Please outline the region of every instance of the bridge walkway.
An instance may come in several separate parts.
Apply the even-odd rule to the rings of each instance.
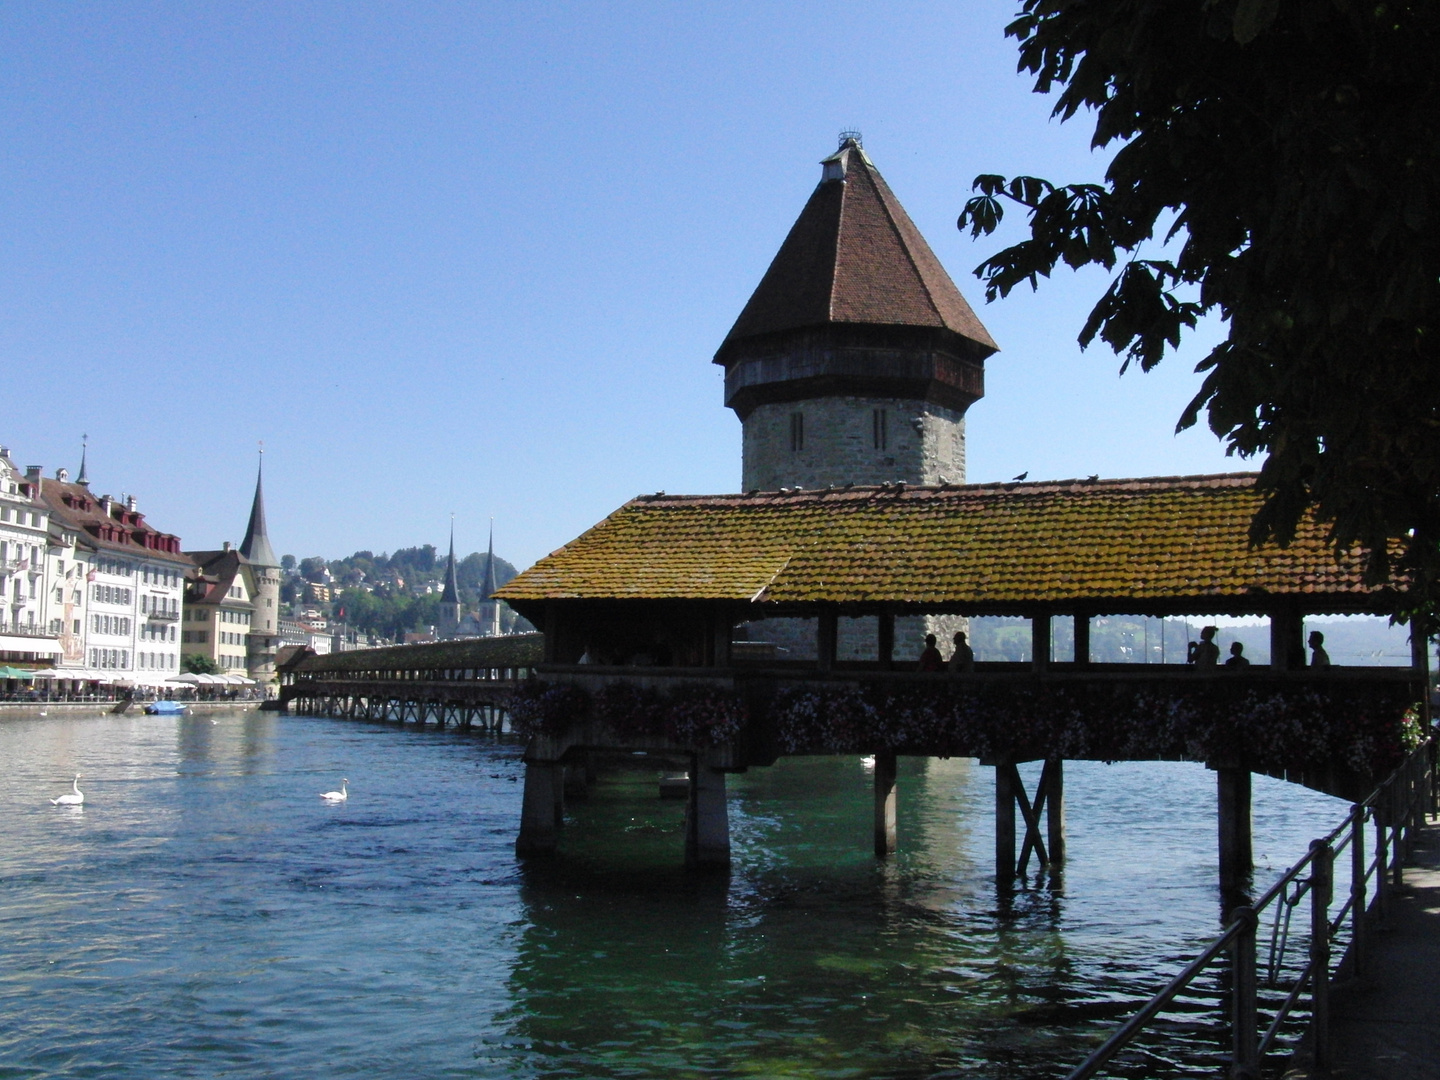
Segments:
[[[1332,991],[1330,1020],[1332,1069],[1327,1075],[1335,1080],[1440,1080],[1440,819],[1431,817],[1415,837],[1402,888],[1391,895],[1389,908],[1367,941],[1366,976],[1346,982],[1343,969]],[[1303,1046],[1284,1080],[1317,1080],[1326,1075],[1313,1069]]]

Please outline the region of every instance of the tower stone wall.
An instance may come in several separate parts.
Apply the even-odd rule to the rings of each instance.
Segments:
[[[279,622],[281,579],[279,566],[252,565],[254,592],[252,599],[255,608],[247,643],[247,665],[249,677],[266,686],[274,677],[276,672],[276,657],[279,645]]]
[[[929,402],[900,398],[837,396],[758,405],[743,422],[742,490],[777,490],[782,487],[823,488],[830,485],[876,485],[900,480],[911,484],[964,483],[966,469],[964,412]]]

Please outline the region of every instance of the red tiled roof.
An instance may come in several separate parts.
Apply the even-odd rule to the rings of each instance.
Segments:
[[[1246,532],[1260,501],[1253,473],[1209,476],[932,487],[859,487],[793,494],[639,497],[513,580],[496,594],[511,603],[558,599],[671,599],[950,607],[956,610],[1022,609],[1047,604],[1114,604],[1095,611],[1127,611],[1126,603],[1206,613],[1235,609],[1264,610],[1265,596],[1297,597],[1313,611],[1384,609],[1383,590],[1366,585],[1359,555],[1338,561],[1321,525],[1306,523],[1288,548],[1250,548]]]
[[[832,159],[843,172],[843,178],[821,180],[720,349],[739,338],[835,323],[922,327],[949,330],[976,343],[988,354],[998,348],[893,193],[858,144],[850,139]]]
[[[190,564],[189,558],[180,551],[180,540],[176,536],[158,531],[148,524],[140,512],[128,510],[123,501],[112,500],[108,514],[101,499],[96,497],[87,486],[46,478],[36,481],[40,496],[58,521],[84,535],[88,543],[98,549],[186,565]]]

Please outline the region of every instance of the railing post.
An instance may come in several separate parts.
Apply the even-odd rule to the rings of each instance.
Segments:
[[[1315,840],[1310,843],[1313,854],[1311,881],[1311,932],[1310,949],[1312,992],[1312,1027],[1315,1067],[1322,1073],[1327,1072],[1330,1065],[1329,1042],[1329,972],[1330,950],[1328,909],[1333,885],[1333,851],[1325,840]]]
[[[1387,794],[1391,827],[1391,882],[1396,889],[1403,887],[1403,850],[1404,834],[1403,805],[1400,794],[1401,784],[1392,784]]]
[[[1258,921],[1256,913],[1246,905],[1232,910],[1231,921],[1243,921],[1243,927],[1232,945],[1232,1047],[1230,1080],[1256,1080],[1259,1076],[1258,1016],[1258,977],[1256,963],[1256,936]]]
[[[1364,838],[1365,810],[1363,803],[1355,803],[1351,811],[1351,923],[1352,931],[1351,954],[1353,958],[1353,973],[1357,978],[1363,975],[1365,966],[1366,908],[1366,891],[1365,877],[1366,871]]]
[[[1384,800],[1382,791],[1381,797],[1376,798],[1372,810],[1375,834],[1376,902],[1377,913],[1383,919],[1386,914],[1389,893],[1386,829],[1384,822]]]

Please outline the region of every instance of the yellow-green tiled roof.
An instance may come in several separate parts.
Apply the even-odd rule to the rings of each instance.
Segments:
[[[1124,598],[1155,602],[1268,594],[1341,594],[1353,601],[1376,594],[1364,584],[1360,558],[1338,563],[1321,527],[1307,522],[1289,548],[1250,549],[1246,535],[1259,501],[1253,473],[1210,476],[933,487],[851,488],[800,493],[717,496],[654,496],[637,498],[509,583],[497,595],[512,602],[564,599],[687,599],[800,603],[1004,605]]]

